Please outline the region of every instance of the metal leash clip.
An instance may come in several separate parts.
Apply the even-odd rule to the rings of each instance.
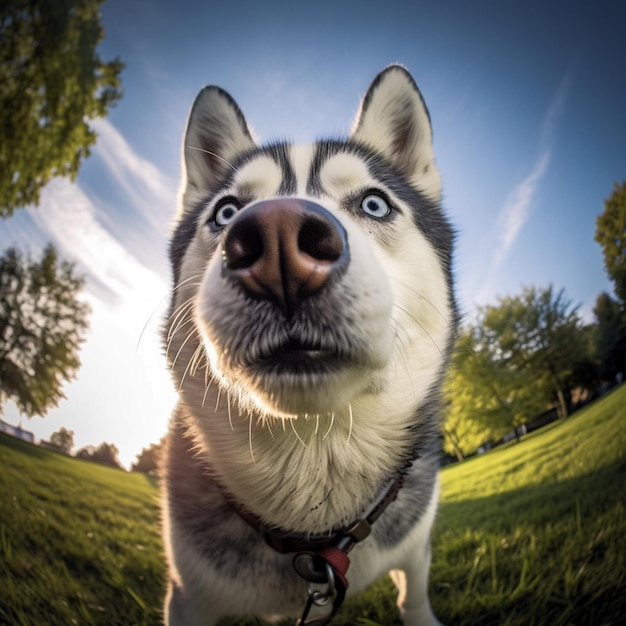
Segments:
[[[317,582],[317,585],[321,583],[327,585],[325,590],[314,587],[314,583],[310,582],[308,586],[308,598],[302,616],[297,622],[297,626],[304,626],[308,623],[307,618],[313,606],[320,607],[326,606],[336,595],[335,577],[333,569],[329,563],[325,563],[325,575],[326,580]],[[318,621],[313,619],[313,622]]]

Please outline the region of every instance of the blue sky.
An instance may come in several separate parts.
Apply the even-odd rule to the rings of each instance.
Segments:
[[[496,296],[519,293],[523,285],[562,287],[588,320],[598,293],[612,288],[605,275],[599,246],[594,242],[595,220],[615,183],[626,179],[626,51],[623,40],[626,6],[622,1],[572,2],[400,2],[211,2],[151,0],[109,0],[102,9],[106,37],[99,49],[104,60],[118,55],[127,65],[123,75],[125,96],[107,118],[94,124],[100,139],[75,183],[55,180],[44,192],[40,208],[22,211],[0,224],[0,250],[12,244],[36,254],[51,240],[88,275],[87,298],[93,306],[92,329],[82,354],[83,368],[65,391],[67,398],[44,419],[34,418],[23,425],[45,438],[62,425],[75,430],[77,446],[114,441],[128,465],[141,448],[163,435],[174,396],[157,338],[170,284],[166,255],[167,235],[175,208],[180,166],[180,143],[187,113],[197,91],[205,84],[219,84],[234,96],[260,139],[291,139],[300,142],[347,133],[362,94],[378,71],[391,62],[402,62],[418,81],[432,116],[436,157],[444,184],[444,204],[459,233],[455,267],[461,308],[469,316],[478,304],[495,303]],[[4,419],[16,423],[19,415],[8,405]]]

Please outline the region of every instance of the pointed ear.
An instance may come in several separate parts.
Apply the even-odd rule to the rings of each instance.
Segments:
[[[215,86],[207,86],[199,93],[195,100],[190,113],[185,134],[183,148],[183,206],[185,210],[204,198],[219,181],[227,174],[238,154],[256,147],[244,116],[236,103],[228,93]]]
[[[434,161],[432,142],[432,133],[428,111],[418,88],[410,74],[400,65],[392,65],[385,69],[376,77],[366,93],[357,116],[351,138],[363,143],[380,152],[417,188],[430,198],[439,202],[441,195],[441,186],[440,177]]]

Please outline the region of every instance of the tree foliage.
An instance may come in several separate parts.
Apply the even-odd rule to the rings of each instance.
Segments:
[[[444,391],[448,409],[444,426],[444,449],[460,458],[476,450],[481,444],[500,439],[505,434],[528,422],[552,405],[556,405],[562,417],[569,413],[571,387],[574,383],[574,373],[582,371],[579,366],[589,355],[588,343],[577,310],[561,291],[557,293],[550,287],[543,289],[528,287],[519,296],[500,298],[497,305],[488,305],[479,309],[476,322],[461,335]]]
[[[14,209],[38,202],[41,188],[54,176],[76,176],[83,159],[87,157],[96,136],[87,121],[105,115],[121,96],[120,74],[123,66],[119,59],[103,63],[96,51],[97,44],[104,38],[98,10],[103,0],[3,0],[0,7],[0,216],[10,216]]]
[[[73,264],[59,260],[56,250],[51,244],[45,250],[40,261],[25,260],[17,250],[10,248],[0,258],[0,409],[8,399],[14,400],[20,411],[27,416],[42,415],[64,397],[61,389],[64,382],[72,378],[80,365],[78,352],[88,325],[89,306],[77,297],[83,285],[83,278],[76,276]]]
[[[101,464],[120,468],[121,464],[119,460],[119,450],[115,444],[103,442],[98,446],[86,446],[80,449],[76,454],[76,458],[87,460]]]
[[[59,430],[54,432],[50,437],[49,441],[65,453],[69,455],[74,445],[74,431],[68,430],[62,426]]]
[[[599,243],[603,252],[605,268],[609,277],[613,281],[616,295],[620,302],[622,307],[626,306],[626,181],[622,181],[621,185],[615,184],[613,193],[604,203],[605,207],[604,212],[597,217],[596,226],[595,241]]]
[[[594,309],[596,324],[594,328],[594,355],[599,367],[599,373],[602,380],[607,381],[614,380],[617,373],[626,371],[626,325],[622,306],[608,294],[603,293],[598,296]]]
[[[543,398],[528,393],[530,370],[519,369],[498,356],[497,335],[487,331],[480,322],[464,331],[459,338],[449,374],[444,387],[447,409],[444,427],[444,450],[461,460],[478,449],[481,445],[500,440],[505,435],[541,412],[544,406]]]
[[[449,377],[444,388],[448,409],[444,429],[444,449],[450,454],[454,454],[460,460],[469,454],[477,450],[480,445],[501,436],[510,429],[510,417],[501,397],[503,381],[501,374],[505,371],[496,369],[488,354],[479,348],[476,328],[470,328],[459,336]]]
[[[137,457],[136,462],[132,464],[131,470],[134,471],[148,473],[153,473],[157,471],[159,466],[160,457],[163,447],[163,439],[161,442],[152,444],[146,448],[145,447]]]
[[[562,290],[555,294],[551,286],[545,289],[525,288],[520,296],[501,298],[498,306],[485,307],[482,328],[484,333],[492,338],[494,358],[518,376],[520,384],[532,384],[532,389],[523,394],[527,399],[530,392],[546,404],[555,401],[563,418],[569,411],[569,380],[576,364],[587,356],[586,344],[581,332],[582,322],[577,312]]]

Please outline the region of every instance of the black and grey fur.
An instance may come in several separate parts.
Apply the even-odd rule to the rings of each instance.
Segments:
[[[307,583],[294,572],[291,556],[277,553],[238,515],[229,498],[270,527],[301,535],[330,533],[359,519],[395,476],[406,471],[407,479],[398,496],[373,526],[372,535],[353,549],[348,577],[350,594],[361,590],[390,569],[400,591],[398,603],[406,626],[437,625],[428,600],[429,535],[436,508],[439,390],[454,338],[457,319],[450,269],[453,233],[440,207],[440,180],[433,156],[430,120],[418,88],[404,68],[392,65],[377,76],[366,94],[349,140],[320,141],[310,146],[256,145],[242,112],[228,94],[216,87],[203,88],[193,105],[184,140],[184,172],[180,208],[170,247],[175,286],[165,333],[166,352],[181,399],[171,422],[163,468],[163,527],[171,580],[164,615],[171,626],[212,625],[225,615],[299,616],[307,597]]]

